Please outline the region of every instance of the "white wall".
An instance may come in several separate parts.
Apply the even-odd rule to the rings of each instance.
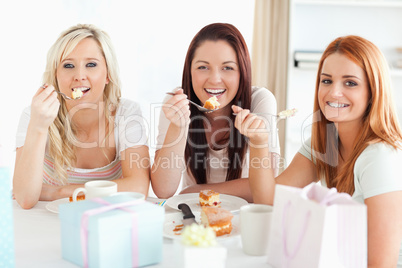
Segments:
[[[324,1],[292,0],[289,57],[293,62],[293,51],[298,50],[316,50],[323,51],[331,41],[340,36],[349,35],[359,35],[371,41],[382,50],[390,66],[394,97],[400,121],[402,117],[402,69],[395,67],[395,61],[402,59],[402,53],[397,53],[396,47],[402,47],[402,1],[374,0],[366,0]],[[287,100],[287,108],[295,107],[299,110],[296,116],[287,120],[286,147],[285,158],[288,165],[299,149],[301,145],[311,134],[312,111],[317,68],[313,69],[289,68]]]
[[[45,67],[47,51],[63,30],[78,23],[92,23],[107,31],[111,37],[117,53],[123,85],[122,93],[123,97],[138,101],[142,106],[144,116],[150,120],[152,104],[161,102],[166,92],[181,84],[182,69],[187,48],[193,36],[205,25],[215,22],[227,22],[236,26],[243,34],[249,47],[251,47],[254,7],[254,0],[206,0],[202,1],[188,0],[140,0],[54,0],[20,1],[1,1],[0,6],[0,60],[1,88],[2,96],[0,100],[0,143],[4,152],[2,162],[13,169],[15,157],[15,135],[21,110],[30,104],[33,95],[41,84],[43,71]],[[151,125],[151,130],[157,129],[157,125]],[[153,147],[150,153],[153,157]]]

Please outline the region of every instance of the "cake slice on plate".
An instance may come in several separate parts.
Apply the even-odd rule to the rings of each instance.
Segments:
[[[220,197],[219,193],[212,190],[201,190],[199,194],[199,202],[201,206],[212,206],[219,207],[221,202],[220,201]]]
[[[232,220],[233,216],[232,213],[224,209],[215,207],[202,207],[201,216],[201,222],[204,226],[208,226],[212,228],[215,232],[217,236],[221,236],[226,234],[230,234],[232,230]]]

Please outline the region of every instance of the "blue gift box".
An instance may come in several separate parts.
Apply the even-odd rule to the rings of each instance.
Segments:
[[[102,213],[90,216],[88,222],[87,257],[89,267],[133,267],[132,232],[132,228],[133,222],[131,213],[121,209],[114,209]],[[164,208],[148,202],[138,204],[126,207],[137,215],[137,230],[134,230],[137,238],[138,257],[137,261],[138,267],[159,263],[162,259],[163,235]],[[63,258],[77,265],[84,267],[84,262],[83,247],[81,239],[81,219],[85,211],[93,209],[107,206],[91,200],[86,200],[59,205],[59,217],[61,221],[61,230],[62,254]],[[136,200],[126,196],[110,196],[101,199],[111,204],[123,203]]]
[[[13,221],[12,204],[11,181],[9,169],[0,165],[0,267],[9,267],[7,268],[15,267],[14,252],[14,240]]]

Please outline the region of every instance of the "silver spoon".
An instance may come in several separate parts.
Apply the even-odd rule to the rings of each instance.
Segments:
[[[190,103],[197,107],[198,110],[202,112],[208,112],[206,113],[212,112],[216,110],[218,109],[211,110],[211,109],[204,108],[204,107],[197,104],[198,103],[193,102],[190,100],[188,100]],[[174,96],[175,94],[171,92],[166,92],[166,94]]]
[[[66,99],[71,100],[77,100],[81,98],[82,97],[78,97],[74,99],[59,91],[55,90],[55,92],[61,95]],[[47,87],[44,85],[42,86],[40,87],[44,89]]]
[[[66,99],[71,100],[77,100],[81,98],[82,97],[78,97],[74,99],[70,97],[69,97],[65,94],[61,92],[55,90],[55,92],[61,95]]]

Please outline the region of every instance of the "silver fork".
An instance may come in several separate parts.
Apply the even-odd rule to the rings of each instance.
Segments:
[[[294,116],[297,111],[297,109],[293,108],[295,109],[291,109],[285,110],[277,114],[265,113],[254,113],[252,114],[259,115],[268,115],[273,116],[280,119],[286,119],[286,118]],[[237,113],[233,113],[233,115],[237,116]]]
[[[258,115],[265,115],[274,116],[279,118],[279,115],[277,115],[269,113],[253,113],[251,114]],[[237,113],[233,113],[231,114],[236,116],[239,114]]]
[[[217,109],[213,110],[205,108],[190,100],[188,100],[189,102],[195,106],[196,106],[197,109],[202,112],[207,112],[207,113],[215,111]],[[171,92],[166,92],[166,94],[174,96],[175,94]]]

